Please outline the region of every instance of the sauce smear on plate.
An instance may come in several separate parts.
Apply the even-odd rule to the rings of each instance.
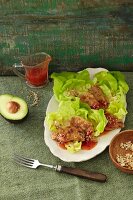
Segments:
[[[105,131],[101,133],[100,136],[101,136],[105,135],[109,133],[109,131]]]
[[[82,142],[82,150],[90,150],[96,146],[97,145],[97,141],[90,141],[92,140],[88,141]]]
[[[82,142],[82,146],[81,149],[84,150],[90,150],[96,146],[97,145],[97,141],[93,141],[89,140],[91,141],[86,141]],[[66,149],[65,144],[67,143],[58,143],[59,147],[63,148],[61,149]]]
[[[66,149],[65,144],[66,143],[58,143],[59,147],[63,148],[61,149]]]

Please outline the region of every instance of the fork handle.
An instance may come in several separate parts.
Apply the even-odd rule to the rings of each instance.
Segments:
[[[76,168],[61,166],[58,165],[57,169],[55,169],[57,170],[55,171],[62,172],[73,175],[78,176],[84,178],[86,178],[90,180],[101,182],[106,182],[107,178],[107,176],[103,174],[99,173],[93,172],[88,171],[77,168]]]

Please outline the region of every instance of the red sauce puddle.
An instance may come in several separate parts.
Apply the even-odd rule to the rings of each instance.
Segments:
[[[66,150],[65,143],[58,143],[59,147],[61,147],[61,148]]]
[[[97,144],[97,142],[95,141],[84,141],[86,142],[82,142],[82,146],[81,149],[84,150],[90,150],[96,146]]]
[[[93,141],[89,140],[91,141],[86,141],[82,142],[82,146],[81,149],[84,150],[90,150],[96,146],[97,144],[97,142],[95,141]],[[61,149],[66,149],[65,144],[67,143],[58,143],[59,147],[63,148]]]

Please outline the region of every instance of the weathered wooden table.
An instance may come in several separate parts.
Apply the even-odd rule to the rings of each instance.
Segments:
[[[50,66],[49,72],[67,70],[76,71],[91,66],[95,67],[102,66],[111,70],[132,71],[133,69],[133,0],[115,0],[109,1],[87,0],[64,0],[66,1],[58,0],[50,0],[46,1],[38,0],[23,0],[19,1],[11,0],[1,0],[0,3],[0,74],[11,74],[11,67],[14,62],[17,62],[22,55],[26,55],[31,53],[43,51],[49,53],[53,59]]]

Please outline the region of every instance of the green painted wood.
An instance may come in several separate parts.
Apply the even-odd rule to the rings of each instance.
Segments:
[[[110,70],[133,71],[133,0],[114,0],[110,2],[106,0],[105,1],[95,0],[49,0],[45,1],[41,0],[23,0],[19,1],[13,0],[0,0],[0,74],[5,75],[12,74],[11,66],[12,66],[14,62],[18,62],[22,55],[43,51],[49,53],[52,57],[52,63],[51,61],[49,72],[66,70],[73,71],[77,71],[90,66],[92,67],[96,67],[100,66],[108,68]]]

